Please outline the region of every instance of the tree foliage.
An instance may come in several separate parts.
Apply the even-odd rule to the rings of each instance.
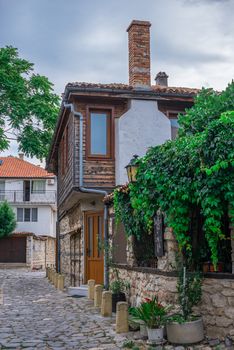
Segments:
[[[59,105],[59,99],[57,95],[53,93],[53,84],[49,81],[47,77],[33,73],[33,64],[19,57],[17,49],[10,46],[0,49],[0,152],[9,148],[10,140],[17,140],[20,150],[28,156],[35,156],[40,159],[47,157],[49,147],[57,118]]]
[[[193,206],[199,206],[204,219],[204,231],[214,265],[218,262],[218,241],[224,239],[222,228],[222,218],[227,207],[229,207],[229,214],[233,224],[234,218],[234,98],[234,83],[232,82],[223,93],[217,93],[210,89],[203,89],[195,100],[195,105],[179,118],[180,129],[179,136],[176,140],[167,142],[163,145],[151,148],[144,157],[139,160],[139,168],[137,174],[137,182],[129,185],[129,191],[123,197],[120,190],[116,190],[114,194],[114,203],[115,209],[121,220],[127,221],[131,228],[126,230],[131,234],[139,225],[139,221],[150,232],[153,226],[153,218],[159,208],[166,214],[166,222],[168,226],[172,227],[181,250],[189,254],[191,250],[191,237],[189,233],[190,220],[189,215]],[[129,202],[131,206],[131,218],[127,219],[126,208],[130,211]]]
[[[15,215],[13,210],[7,202],[6,201],[0,204],[0,238],[2,238],[8,236],[13,232],[16,227],[16,220]]]

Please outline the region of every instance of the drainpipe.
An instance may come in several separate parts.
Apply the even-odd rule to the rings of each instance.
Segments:
[[[91,188],[87,188],[83,186],[83,121],[84,119],[82,113],[75,111],[74,106],[72,103],[68,104],[64,102],[64,107],[66,108],[70,108],[70,109],[74,116],[79,118],[80,123],[80,127],[79,129],[80,133],[79,138],[79,191],[85,193],[100,194],[104,196],[108,195],[108,192],[104,190],[100,190]],[[104,255],[104,284],[106,289],[108,289],[109,285],[108,259],[108,208],[107,204],[104,204],[104,242],[105,246]]]

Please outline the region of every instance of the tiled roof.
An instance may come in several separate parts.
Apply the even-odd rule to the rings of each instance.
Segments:
[[[88,89],[104,89],[117,90],[121,90],[134,91],[134,87],[126,84],[117,83],[105,84],[93,83],[77,82],[67,83],[66,88],[73,87],[71,88],[83,89],[81,88]],[[160,93],[178,94],[187,95],[196,95],[200,90],[201,89],[182,87],[173,87],[157,85],[153,85],[148,89],[141,89],[142,93],[144,92],[146,93],[150,91],[155,92],[155,94]],[[135,89],[135,91],[139,90],[140,89]]]
[[[11,156],[6,157],[2,157],[0,156],[0,169],[0,178],[50,178],[56,176],[52,173],[50,173],[41,167],[37,166],[19,158]]]

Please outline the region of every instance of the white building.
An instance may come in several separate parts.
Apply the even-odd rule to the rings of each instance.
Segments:
[[[14,234],[9,238],[5,238],[0,241],[0,262],[21,262],[33,265],[33,250],[35,251],[34,258],[44,261],[39,265],[44,267],[46,258],[44,250],[46,250],[46,243],[41,243],[48,241],[51,237],[55,243],[56,231],[56,219],[57,215],[56,200],[56,178],[54,174],[48,172],[41,167],[30,163],[24,160],[21,154],[19,158],[11,156],[5,157],[0,157],[0,202],[7,201],[12,207],[16,215],[17,225]],[[29,250],[29,240],[31,243],[31,247]],[[43,258],[39,257],[42,253]]]

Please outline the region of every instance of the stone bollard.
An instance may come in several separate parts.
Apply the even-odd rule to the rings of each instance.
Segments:
[[[57,288],[61,291],[65,290],[64,289],[64,276],[60,274],[58,276]]]
[[[54,270],[52,274],[52,284],[55,285],[56,271]]]
[[[46,271],[48,271],[48,275],[47,275],[49,282],[50,280],[50,274],[51,270],[48,266],[48,270]]]
[[[88,280],[88,299],[94,300],[94,294],[95,280],[91,279],[92,280]]]
[[[48,278],[49,269],[50,268],[46,267],[46,278]]]
[[[117,303],[116,320],[116,333],[126,333],[129,331],[128,318],[128,306],[127,302],[119,302]]]
[[[58,277],[59,275],[56,271],[55,273],[54,284],[55,288],[57,288],[58,282]]]
[[[101,315],[105,317],[111,317],[112,315],[112,293],[109,291],[104,291],[102,294],[101,311]]]
[[[94,306],[97,307],[101,307],[102,300],[102,296],[103,286],[101,285],[96,285],[94,291]]]

